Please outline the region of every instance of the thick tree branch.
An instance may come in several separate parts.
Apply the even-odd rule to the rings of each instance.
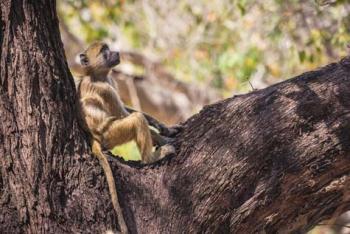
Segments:
[[[305,232],[321,221],[342,213],[350,208],[349,174],[350,170],[350,74],[349,57],[339,63],[331,64],[319,70],[310,72],[265,89],[231,98],[205,108],[198,114],[189,119],[184,125],[184,130],[177,138],[178,156],[166,160],[156,165],[142,168],[116,163],[118,185],[122,184],[123,205],[127,212],[127,220],[134,233],[226,233],[230,232],[241,233],[294,233]]]

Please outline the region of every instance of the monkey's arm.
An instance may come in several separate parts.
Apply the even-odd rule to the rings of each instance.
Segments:
[[[167,127],[162,123],[157,120],[153,117],[143,112],[140,112],[144,115],[148,122],[150,126],[154,127],[155,128],[159,131],[160,135],[168,137],[172,137],[178,133],[180,131],[181,127],[178,125],[174,126],[176,127],[169,128]],[[138,112],[138,111],[133,109],[130,107],[125,106],[125,108],[129,113]],[[155,132],[151,130],[152,136],[152,138]]]

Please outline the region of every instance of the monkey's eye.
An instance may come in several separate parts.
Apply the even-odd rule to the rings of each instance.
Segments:
[[[103,55],[103,57],[106,61],[109,57],[110,53],[109,49],[105,49],[102,53]]]
[[[86,66],[88,65],[89,61],[86,55],[87,54],[80,54],[79,56],[81,65]]]

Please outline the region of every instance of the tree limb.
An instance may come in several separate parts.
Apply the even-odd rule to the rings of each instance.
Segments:
[[[347,58],[338,63],[331,64],[317,71],[309,72],[295,78],[267,88],[231,98],[205,108],[186,122],[182,133],[177,136],[177,156],[165,160],[155,165],[141,168],[116,162],[114,166],[118,173],[119,183],[123,185],[122,191],[127,220],[133,233],[261,233],[304,233],[321,221],[339,215],[350,208],[349,174],[350,170],[350,60]]]

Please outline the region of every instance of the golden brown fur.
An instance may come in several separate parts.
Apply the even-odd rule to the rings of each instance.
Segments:
[[[92,151],[98,158],[103,168],[106,175],[113,205],[116,212],[122,233],[127,233],[127,229],[118,200],[112,171],[106,157],[102,152],[102,148],[109,149],[134,139],[140,151],[142,162],[147,163],[154,162],[169,153],[173,153],[173,148],[169,145],[162,146],[159,150],[154,153],[152,152],[153,144],[152,137],[159,146],[166,144],[166,138],[162,137],[156,132],[149,129],[148,121],[142,113],[137,112],[129,113],[124,106],[119,96],[117,87],[113,80],[108,77],[108,73],[113,66],[119,64],[119,53],[110,51],[106,44],[98,42],[93,44],[79,56],[83,67],[85,77],[81,79],[78,86],[79,106],[81,115],[84,125],[91,134],[92,138]],[[160,132],[172,132],[164,128]],[[164,127],[160,123],[159,126]]]
[[[111,149],[116,146],[123,144],[134,139],[140,151],[142,162],[147,163],[153,162],[159,159],[159,154],[152,152],[153,145],[152,138],[157,141],[158,146],[166,143],[166,139],[155,132],[150,130],[148,126],[148,121],[142,113],[136,112],[130,114],[125,108],[119,96],[116,84],[107,75],[111,67],[120,62],[118,57],[116,64],[106,65],[100,50],[107,45],[100,43],[93,43],[86,51],[83,55],[88,61],[85,68],[86,76],[80,82],[78,90],[82,117],[93,137],[99,141],[106,149]]]

